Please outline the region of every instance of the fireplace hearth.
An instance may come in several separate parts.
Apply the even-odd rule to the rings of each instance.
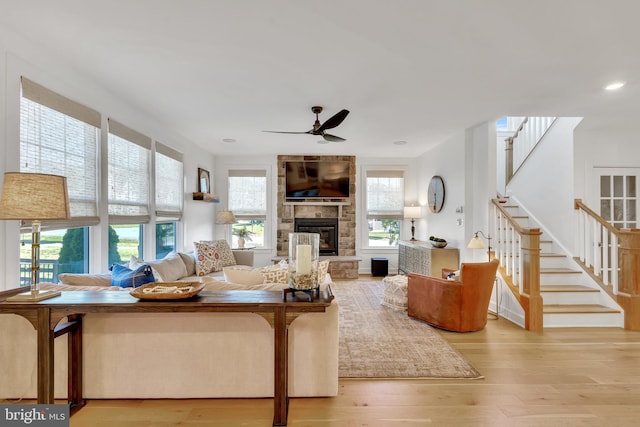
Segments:
[[[339,244],[338,218],[295,218],[294,222],[295,232],[308,233],[318,233],[320,236],[320,244],[319,251],[320,255],[329,256],[337,256]]]

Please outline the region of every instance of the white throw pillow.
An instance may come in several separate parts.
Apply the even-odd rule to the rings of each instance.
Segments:
[[[262,284],[264,281],[264,277],[261,268],[253,268],[248,266],[238,265],[233,266],[227,266],[223,268],[225,279],[228,282],[246,285],[251,285]]]
[[[59,274],[58,279],[62,284],[74,286],[111,286],[111,272],[107,273],[101,274],[81,274],[63,273]]]
[[[130,258],[129,267],[130,269],[134,269],[144,264],[149,265],[152,269],[156,281],[161,282],[172,282],[184,277],[189,276],[185,265],[180,255],[175,252],[170,252],[162,260],[146,261],[140,260],[133,256]]]

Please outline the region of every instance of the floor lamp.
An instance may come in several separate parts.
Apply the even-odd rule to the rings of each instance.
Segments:
[[[480,235],[487,240],[488,244],[487,250],[488,256],[488,261],[491,261],[491,242],[492,238],[488,235],[486,235],[481,231],[479,230],[474,233],[474,237],[469,241],[468,248],[473,249],[484,249],[485,247],[484,243],[479,236]],[[499,305],[498,294],[497,281],[494,281],[495,287],[496,313],[491,313],[496,316],[496,319],[499,318]]]
[[[30,291],[7,298],[8,301],[39,301],[60,295],[61,291],[40,291],[39,285],[40,228],[42,220],[64,220],[70,218],[70,212],[66,178],[62,176],[45,174],[7,172],[4,176],[4,181],[0,203],[0,219],[11,220],[31,221],[32,234],[31,255],[31,282]]]

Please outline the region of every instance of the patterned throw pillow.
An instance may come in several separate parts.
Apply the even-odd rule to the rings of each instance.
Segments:
[[[288,268],[283,268],[278,264],[262,268],[262,272],[264,279],[264,283],[271,283],[288,284],[289,280],[288,273]]]
[[[318,282],[319,284],[323,283],[328,272],[329,265],[330,261],[328,260],[323,260],[318,263]]]
[[[214,241],[206,241],[194,242],[196,258],[196,276],[203,276],[210,273],[220,271],[226,266],[236,265],[235,258],[226,240],[218,240]]]
[[[236,261],[232,251],[227,241],[223,239],[219,240],[211,241],[200,240],[200,244],[207,244],[211,246],[213,251],[216,255],[216,259],[218,260],[219,267],[216,271],[220,271],[223,267],[228,266],[237,265]]]
[[[114,264],[111,269],[112,270],[111,279],[111,286],[118,286],[124,288],[135,288],[145,284],[155,282],[155,278],[149,265],[142,265],[134,270],[132,270],[124,266],[118,264]]]

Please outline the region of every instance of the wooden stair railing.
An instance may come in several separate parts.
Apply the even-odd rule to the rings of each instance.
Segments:
[[[605,290],[615,297],[618,303],[624,310],[624,327],[629,330],[640,331],[640,229],[617,229],[583,203],[580,199],[575,199],[574,208],[579,211],[578,230],[579,243],[577,260]]]
[[[500,262],[500,271],[507,284],[518,300],[525,313],[525,329],[532,331],[543,331],[543,303],[540,291],[540,238],[541,232],[539,228],[525,228],[521,226],[498,200],[493,199],[495,228],[497,234],[496,255]]]

